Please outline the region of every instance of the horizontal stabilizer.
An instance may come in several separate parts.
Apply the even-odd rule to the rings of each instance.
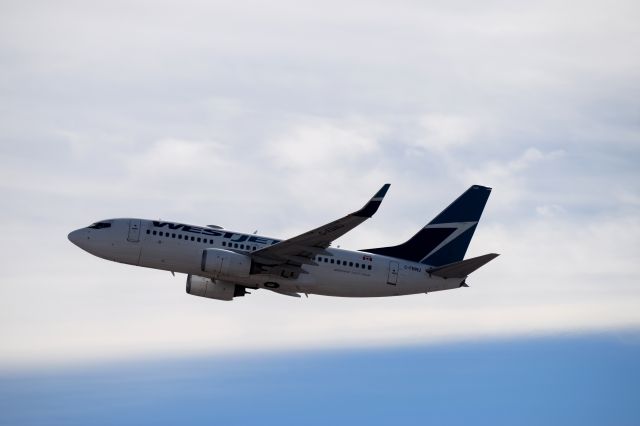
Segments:
[[[499,254],[492,253],[452,263],[429,270],[427,272],[433,275],[445,278],[464,278],[487,263],[496,258]]]

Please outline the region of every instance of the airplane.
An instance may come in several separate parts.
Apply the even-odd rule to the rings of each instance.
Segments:
[[[330,247],[331,243],[373,216],[378,209],[390,186],[386,183],[362,208],[339,219],[299,235],[283,240],[228,230],[216,225],[196,226],[171,221],[125,218],[102,220],[68,234],[68,239],[82,249],[98,257],[120,263],[186,274],[186,294],[227,301],[248,294],[250,289],[264,289],[287,296],[299,297],[310,294],[343,297],[377,297],[419,294],[465,287],[467,276],[499,255],[494,253],[463,260],[491,191],[488,187],[473,185],[406,242],[399,245],[353,251]]]

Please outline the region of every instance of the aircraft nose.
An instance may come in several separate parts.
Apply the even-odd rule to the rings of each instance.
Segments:
[[[78,229],[73,231],[68,234],[68,239],[74,244],[78,246],[82,238],[83,231],[82,229]]]

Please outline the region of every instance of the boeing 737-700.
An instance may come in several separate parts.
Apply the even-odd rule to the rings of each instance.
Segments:
[[[214,225],[196,226],[167,221],[130,218],[102,220],[69,233],[68,240],[91,254],[115,262],[187,274],[186,293],[224,301],[247,294],[249,289],[263,289],[299,298],[301,293],[345,297],[375,297],[417,294],[464,287],[469,274],[498,256],[494,253],[463,260],[490,193],[490,188],[473,185],[405,243],[393,246],[353,251],[330,247],[331,243],[369,218],[377,211],[390,185],[386,183],[363,208],[342,218],[292,238],[283,240],[232,231]]]

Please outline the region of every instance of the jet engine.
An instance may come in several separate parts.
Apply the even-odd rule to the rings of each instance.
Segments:
[[[209,278],[193,275],[188,275],[186,285],[186,292],[191,295],[215,299],[222,300],[231,300],[235,297],[243,296],[247,293],[245,287],[226,282],[214,281]]]
[[[211,274],[214,278],[225,277],[249,277],[251,266],[251,257],[228,250],[212,248],[203,250],[201,262],[201,270],[206,273]]]

